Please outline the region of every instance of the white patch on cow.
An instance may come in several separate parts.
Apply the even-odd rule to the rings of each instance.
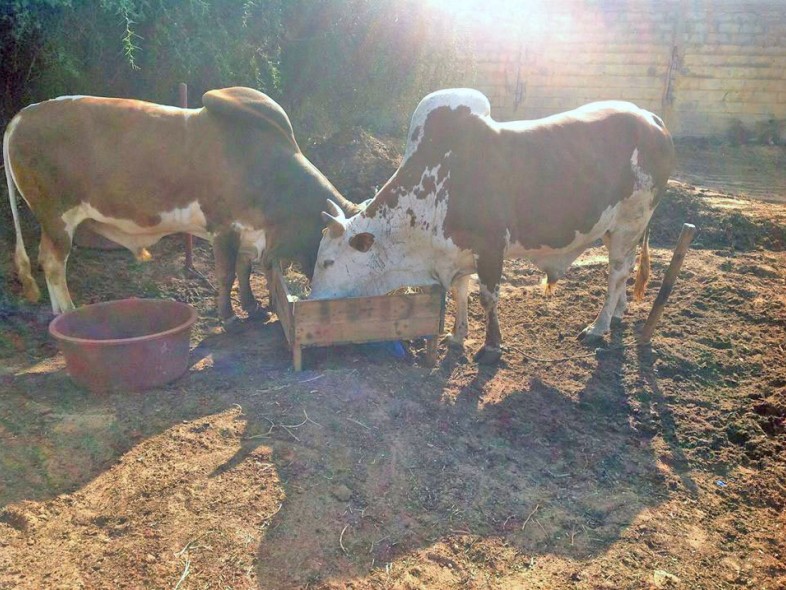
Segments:
[[[641,168],[639,162],[639,151],[635,147],[630,158],[631,168],[635,178],[634,185],[636,189],[651,189],[654,183],[652,177]]]
[[[344,234],[336,239],[326,235],[320,245],[319,260],[341,260],[328,268],[317,265],[312,286],[312,297],[317,299],[353,296],[356,292],[366,295],[380,295],[404,285],[421,286],[441,284],[447,289],[458,275],[475,273],[475,261],[470,251],[461,251],[451,238],[446,238],[443,230],[448,206],[445,185],[450,177],[449,173],[437,183],[441,164],[423,170],[418,185],[398,194],[398,202],[392,209],[383,203],[373,217],[367,217],[365,210],[346,221]],[[351,237],[364,232],[372,233],[376,239],[370,251],[362,254],[347,244]],[[429,179],[435,183],[435,190],[424,196],[423,192]]]
[[[202,109],[189,108],[185,108],[167,105],[161,105],[155,104],[157,113],[163,114],[180,115],[187,118],[200,112]]]
[[[127,248],[136,254],[141,248],[146,248],[154,244],[167,235],[180,232],[189,233],[209,240],[213,237],[206,231],[206,218],[198,203],[194,201],[186,207],[160,213],[160,222],[154,226],[145,226],[138,224],[135,220],[111,217],[102,213],[90,203],[83,203],[66,211],[61,218],[69,235],[73,236],[77,226],[86,219],[90,219],[96,222],[95,231]]]
[[[602,237],[610,228],[614,227],[622,204],[618,203],[603,211],[599,219],[586,234],[576,231],[574,238],[570,243],[563,247],[555,248],[544,246],[534,249],[525,247],[518,242],[511,242],[509,232],[506,233],[506,241],[505,258],[526,258],[550,276],[556,279],[561,278],[577,257],[594,242]]]
[[[261,257],[266,247],[266,234],[264,229],[258,229],[247,226],[235,221],[232,226],[240,235],[240,241],[239,252],[255,260]]]
[[[466,88],[436,91],[423,98],[414,111],[409,128],[407,145],[403,159],[404,164],[414,154],[422,138],[427,117],[434,109],[445,106],[455,109],[461,106],[467,106],[471,112],[481,117],[490,117],[490,104],[488,98],[477,90]]]
[[[72,101],[81,99],[85,98],[89,98],[87,96],[83,95],[65,95],[67,96],[62,96],[51,99],[53,101]],[[33,106],[35,105],[31,105],[29,106]]]
[[[10,150],[11,138],[22,117],[22,112],[14,116],[6,128],[3,139],[3,158],[6,168],[6,170],[10,172],[10,177],[18,188],[19,185],[12,166],[10,158]],[[24,195],[19,191],[26,203],[28,202]]]

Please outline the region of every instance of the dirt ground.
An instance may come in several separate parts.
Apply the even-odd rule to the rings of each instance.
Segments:
[[[507,262],[500,311],[507,351],[498,367],[479,367],[469,359],[484,337],[476,291],[471,298],[470,339],[466,356],[441,346],[438,367],[424,367],[424,342],[405,343],[405,358],[380,345],[310,349],[305,353],[305,372],[294,373],[278,319],[247,321],[236,334],[223,334],[215,318],[210,247],[197,240],[194,263],[204,278],[184,274],[181,240],[171,236],[152,249],[153,263],[139,264],[125,251],[76,250],[68,269],[74,299],[81,304],[129,296],[172,297],[198,308],[188,372],[177,381],[153,391],[90,394],[73,385],[47,332],[48,304],[24,304],[6,254],[0,268],[0,588],[49,589],[93,588],[430,589],[778,589],[786,582],[786,205],[748,199],[746,193],[784,198],[784,147],[759,150],[691,144],[653,224],[653,277],[644,304],[633,304],[625,321],[599,349],[586,349],[574,338],[600,309],[605,291],[605,251],[589,249],[550,297],[543,296],[540,273],[524,262]],[[365,198],[392,173],[398,151],[356,130],[311,154],[342,191]],[[636,346],[635,337],[645,321],[684,221],[700,228],[650,348]],[[12,253],[13,236],[3,196],[2,251]],[[741,166],[732,186],[710,172]],[[34,251],[38,233],[28,219],[28,249]],[[254,276],[257,294],[266,300],[264,279]]]

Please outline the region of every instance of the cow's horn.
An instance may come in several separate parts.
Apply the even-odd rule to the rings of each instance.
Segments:
[[[341,219],[333,216],[326,212],[322,212],[322,219],[326,222],[328,231],[330,235],[330,237],[335,238],[339,237],[343,235],[345,231],[345,226]]]
[[[329,214],[330,212],[331,217],[341,219],[345,218],[345,214],[343,209],[331,199],[327,199],[327,203]]]

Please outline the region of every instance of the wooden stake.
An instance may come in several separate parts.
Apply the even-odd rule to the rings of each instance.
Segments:
[[[184,266],[186,270],[193,270],[193,236],[190,234],[184,234],[185,259]],[[179,100],[181,108],[188,108],[188,88],[186,83],[179,83]]]
[[[688,248],[696,232],[696,227],[692,224],[684,223],[668,269],[664,277],[662,285],[653,305],[652,309],[639,337],[639,344],[649,344],[656,326],[663,313],[665,305],[671,293],[683,262]]]

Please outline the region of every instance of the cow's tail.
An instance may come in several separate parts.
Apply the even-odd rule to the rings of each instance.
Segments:
[[[12,173],[9,147],[12,129],[14,125],[13,119],[3,137],[3,157],[9,200],[13,218],[16,240],[15,254],[14,258],[19,278],[22,284],[25,298],[32,302],[38,301],[41,292],[32,276],[30,262],[25,248],[19,216],[17,194],[17,189]]]
[[[634,287],[634,300],[641,301],[644,297],[645,292],[650,274],[650,258],[648,244],[650,227],[648,225],[644,232],[642,239],[637,272]]]

